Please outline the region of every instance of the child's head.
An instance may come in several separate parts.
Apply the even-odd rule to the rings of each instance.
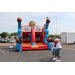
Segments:
[[[52,39],[52,42],[54,42],[54,39]]]
[[[54,42],[54,40],[55,39],[47,38],[47,42]]]
[[[54,39],[50,39],[50,42],[54,42]]]

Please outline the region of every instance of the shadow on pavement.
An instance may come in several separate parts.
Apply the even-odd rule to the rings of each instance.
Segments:
[[[55,62],[51,59],[53,58],[43,58],[38,61],[42,62]]]
[[[16,48],[12,49],[9,49],[9,52],[18,52],[20,51],[16,50]]]

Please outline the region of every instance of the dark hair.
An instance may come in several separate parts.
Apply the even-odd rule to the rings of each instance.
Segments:
[[[56,47],[56,44],[53,46]]]
[[[50,39],[50,42],[54,42],[54,39]]]
[[[50,39],[50,42],[52,42],[52,39]]]
[[[54,42],[54,39],[52,39],[52,42]]]

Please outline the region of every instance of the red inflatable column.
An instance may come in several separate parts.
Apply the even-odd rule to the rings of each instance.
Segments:
[[[35,32],[34,28],[31,29],[32,33],[32,43],[35,43]]]

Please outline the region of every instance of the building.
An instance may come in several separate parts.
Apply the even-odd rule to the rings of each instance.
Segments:
[[[62,33],[61,34],[61,42],[64,43],[74,43],[75,41],[75,32],[64,32]]]

